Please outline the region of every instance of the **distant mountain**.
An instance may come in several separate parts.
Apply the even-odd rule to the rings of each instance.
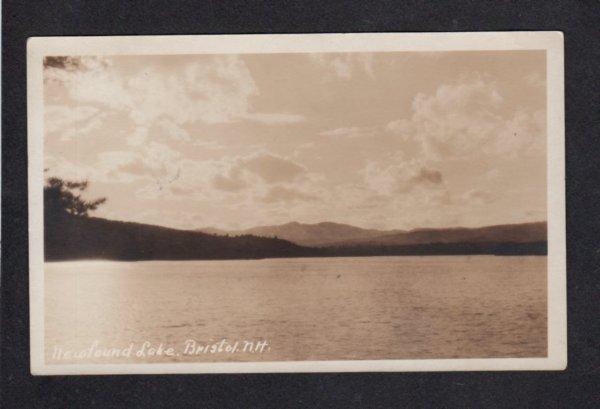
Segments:
[[[304,224],[295,222],[270,226],[261,226],[239,231],[228,231],[212,228],[200,229],[205,233],[234,236],[247,234],[264,237],[277,237],[304,246],[333,247],[352,246],[405,246],[435,243],[462,243],[507,242],[522,243],[546,241],[546,233],[547,227],[545,222],[500,225],[477,228],[467,228],[417,229],[408,231],[365,229],[349,225],[329,222],[313,224]]]
[[[211,234],[236,236],[249,234],[264,237],[275,237],[289,241],[304,246],[326,246],[338,242],[348,240],[365,240],[394,232],[372,229],[366,229],[344,224],[329,222],[325,222],[313,224],[306,224],[295,222],[291,222],[286,224],[265,226],[260,226],[243,230],[229,231],[213,228],[206,228],[200,229],[200,231]]]
[[[391,233],[365,239],[340,240],[332,245],[337,246],[353,246],[357,245],[366,246],[400,246],[439,243],[486,243],[491,242],[508,243],[526,243],[547,241],[547,222],[534,222],[534,223],[512,224],[489,226],[477,228],[466,228],[462,227],[434,229],[417,229],[405,232]]]

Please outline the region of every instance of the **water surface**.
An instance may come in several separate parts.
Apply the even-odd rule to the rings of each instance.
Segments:
[[[122,262],[102,261],[54,262],[45,264],[45,312],[46,358],[48,363],[91,362],[175,362],[241,361],[454,358],[511,357],[546,357],[546,257],[446,256],[421,257],[308,258],[229,261],[168,261]],[[133,343],[136,351],[146,340],[154,346],[172,347],[178,354],[174,356],[116,356],[69,359],[56,357],[56,349],[78,351],[89,349],[125,348]],[[184,354],[185,340],[195,340],[199,345],[217,343],[224,339],[228,342],[269,342],[260,353],[252,352]]]

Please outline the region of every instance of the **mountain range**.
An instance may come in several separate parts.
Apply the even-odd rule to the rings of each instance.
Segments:
[[[261,237],[275,237],[286,240],[300,245],[309,246],[325,246],[342,241],[351,240],[363,240],[378,237],[395,231],[388,231],[372,229],[366,229],[344,224],[329,222],[325,222],[314,224],[307,224],[295,222],[277,225],[259,226],[243,230],[224,230],[213,228],[207,228],[198,230],[209,234],[236,236],[249,234]]]
[[[199,229],[203,232],[219,236],[238,236],[249,235],[283,239],[301,246],[320,247],[374,246],[401,246],[437,243],[474,243],[497,242],[525,243],[546,241],[547,229],[547,222],[540,222],[498,225],[475,228],[458,227],[452,228],[432,228],[408,230],[387,230],[365,229],[345,224],[326,222],[311,224],[292,222],[287,224],[254,227],[249,229],[228,231],[212,228]]]
[[[196,260],[324,257],[390,256],[407,255],[547,255],[546,222],[493,226],[478,228],[423,229],[407,231],[364,229],[348,225],[333,223],[306,224],[290,223],[274,226],[264,226],[237,232],[208,229],[203,231],[181,230],[152,225],[111,220],[93,217],[72,216],[66,215],[45,218],[44,242],[46,261],[82,259],[137,260]]]

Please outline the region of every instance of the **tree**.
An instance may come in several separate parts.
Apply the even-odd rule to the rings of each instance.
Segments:
[[[46,217],[63,217],[67,215],[82,217],[88,216],[88,212],[96,210],[100,205],[106,202],[106,198],[100,198],[89,201],[82,199],[82,193],[88,188],[88,181],[75,182],[71,181],[66,181],[56,177],[52,177],[47,179],[44,189],[44,206]]]

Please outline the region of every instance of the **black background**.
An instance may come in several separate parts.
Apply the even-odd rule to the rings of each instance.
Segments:
[[[442,408],[543,407],[581,408],[600,407],[599,304],[600,207],[599,114],[600,82],[596,74],[600,65],[600,1],[530,2],[487,1],[378,1],[324,2],[320,4],[296,1],[253,2],[213,1],[39,1],[11,0],[2,4],[2,183],[1,386],[0,408],[68,408],[159,407],[168,408],[341,407],[345,408],[430,407]],[[501,31],[506,30],[559,30],[565,33],[568,280],[568,329],[569,359],[568,370],[561,372],[534,372],[310,374],[32,377],[29,373],[26,100],[25,40],[31,36],[94,35],[280,33],[467,31]]]

